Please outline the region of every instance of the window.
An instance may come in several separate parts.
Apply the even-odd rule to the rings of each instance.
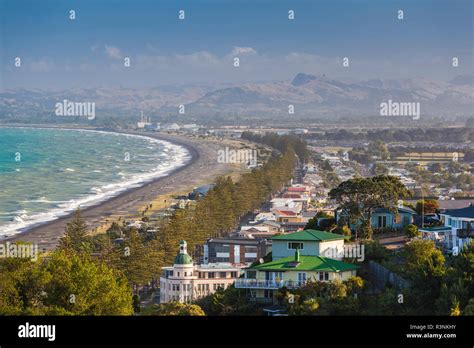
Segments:
[[[329,273],[327,272],[319,272],[319,281],[325,281],[329,280]]]
[[[298,281],[300,284],[304,284],[305,283],[307,278],[306,279],[307,275],[306,272],[299,272],[298,275]]]
[[[387,225],[387,218],[384,214],[383,216],[378,216],[378,227],[381,228],[385,228]]]
[[[237,272],[233,271],[235,272],[231,272],[231,278],[237,278]]]
[[[255,271],[247,271],[246,274],[246,278],[249,279],[256,279],[257,272]],[[231,274],[233,273],[237,273],[235,272],[231,272]]]
[[[216,290],[217,288],[217,284],[213,284],[213,290]]]
[[[215,278],[215,273],[213,272],[209,272],[208,274],[208,278],[212,278],[211,279]]]
[[[227,278],[227,272],[220,272],[219,277],[222,278]]]
[[[230,245],[228,244],[224,244],[220,245],[215,245],[215,252],[218,253],[228,253],[230,249]]]
[[[303,243],[301,242],[289,242],[288,245],[288,249],[295,249],[302,250],[303,248]]]
[[[245,252],[248,253],[257,253],[257,247],[255,246],[245,246]]]
[[[180,285],[178,284],[176,284],[176,290],[179,291],[180,291]]]

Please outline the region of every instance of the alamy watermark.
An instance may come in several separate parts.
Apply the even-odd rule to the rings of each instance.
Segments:
[[[37,244],[30,243],[26,244],[20,244],[7,242],[4,244],[0,243],[0,258],[21,258],[30,259],[35,262],[38,258],[39,253]]]
[[[386,102],[382,102],[380,105],[380,116],[408,116],[413,118],[413,120],[418,120],[420,117],[420,102],[395,102],[390,99]]]
[[[333,259],[343,259],[341,258],[355,259],[359,262],[363,262],[365,259],[365,246],[360,244],[347,244],[349,245],[344,245],[342,249],[338,249],[337,247],[325,249],[323,253],[325,257]]]
[[[258,150],[254,149],[233,149],[226,147],[217,151],[218,156],[216,161],[219,163],[242,164],[249,166],[256,166],[258,157]]]
[[[64,99],[63,102],[59,102],[55,104],[55,114],[58,116],[82,116],[86,117],[90,120],[95,119],[95,102],[74,102]]]

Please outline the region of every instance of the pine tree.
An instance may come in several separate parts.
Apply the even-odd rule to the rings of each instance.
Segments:
[[[77,209],[72,220],[66,224],[65,232],[63,236],[59,241],[59,249],[64,250],[68,253],[75,253],[79,254],[84,253],[89,253],[91,248],[89,239],[87,235],[87,226],[84,220],[81,215],[80,208]]]

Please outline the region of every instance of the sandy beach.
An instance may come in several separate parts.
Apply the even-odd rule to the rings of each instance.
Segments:
[[[156,202],[161,201],[162,205],[166,205],[165,199],[179,193],[189,192],[194,187],[212,182],[214,178],[220,175],[237,175],[245,170],[240,166],[233,164],[217,163],[217,150],[224,146],[223,141],[204,139],[180,135],[156,133],[127,131],[126,133],[142,135],[171,142],[185,147],[191,155],[191,160],[183,166],[178,168],[165,177],[159,178],[140,187],[128,190],[109,200],[81,210],[82,215],[91,230],[98,230],[118,216],[127,217],[134,216],[139,217],[143,208],[152,202],[154,207],[158,206]],[[22,233],[3,240],[13,242],[19,241],[37,243],[39,250],[49,250],[54,249],[65,230],[66,223],[71,220],[72,213],[58,219],[32,228]]]

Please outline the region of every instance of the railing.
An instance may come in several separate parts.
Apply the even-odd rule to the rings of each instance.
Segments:
[[[456,232],[458,238],[474,238],[474,230],[470,229],[457,229]]]
[[[303,281],[288,281],[262,280],[252,279],[240,278],[235,280],[234,284],[236,288],[241,288],[264,289],[271,289],[275,290],[283,287],[292,288],[297,288],[307,283]]]

